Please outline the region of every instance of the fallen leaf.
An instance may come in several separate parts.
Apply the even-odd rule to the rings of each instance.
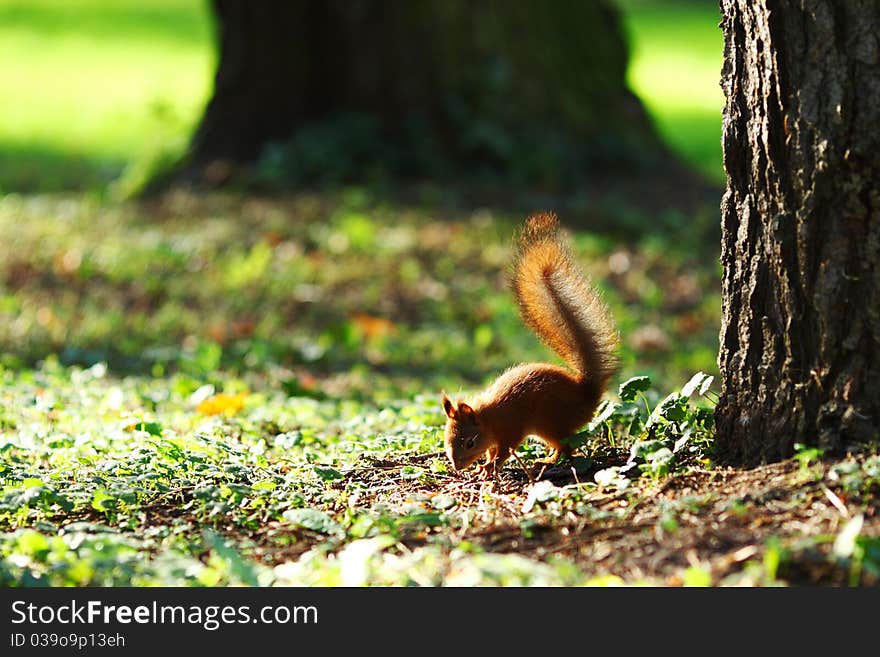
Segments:
[[[212,396],[199,403],[196,409],[199,413],[207,415],[217,415],[223,413],[227,415],[234,415],[240,411],[243,407],[248,393],[227,394],[223,392]]]
[[[352,323],[356,326],[365,337],[371,338],[388,335],[392,333],[396,330],[396,325],[389,320],[364,313],[353,313],[350,318]]]

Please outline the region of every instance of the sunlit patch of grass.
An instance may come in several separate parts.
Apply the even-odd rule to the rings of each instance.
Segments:
[[[208,97],[216,54],[212,46],[209,5],[197,0],[118,0],[111,3],[94,0],[7,0],[0,7],[0,87],[8,91],[0,108],[0,190],[41,191],[102,185],[117,175],[127,163],[152,156],[157,143],[183,145]],[[631,43],[630,85],[642,98],[663,135],[674,148],[713,180],[721,180],[720,153],[720,114],[722,103],[720,87],[721,42],[717,7],[711,3],[656,3],[620,0]]]
[[[624,11],[624,19],[630,40],[631,60],[628,75],[630,85],[646,105],[663,137],[688,161],[695,165],[712,180],[722,181],[724,177],[721,165],[721,113],[724,101],[720,83],[720,74],[723,57],[723,38],[719,27],[720,13],[716,3],[651,2],[632,0],[618,0]]]
[[[0,159],[0,188],[49,190],[106,180],[108,171],[118,172],[125,163],[154,147],[155,142],[188,134],[209,94],[214,58],[206,4],[195,0],[104,3],[96,0],[30,0],[0,4],[0,86],[7,91],[7,100],[0,104]]]

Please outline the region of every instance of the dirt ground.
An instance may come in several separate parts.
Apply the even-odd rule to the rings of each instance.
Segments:
[[[754,586],[780,585],[877,586],[876,561],[854,570],[851,560],[838,558],[833,552],[834,540],[852,518],[862,515],[861,537],[880,538],[880,517],[876,514],[877,481],[855,484],[840,475],[863,463],[868,454],[852,454],[837,460],[803,462],[795,459],[744,470],[728,468],[698,469],[656,480],[641,476],[626,491],[611,491],[576,484],[591,480],[597,466],[581,470],[557,466],[544,472],[541,478],[554,484],[557,495],[541,502],[528,499],[532,484],[518,464],[508,464],[496,481],[479,480],[471,473],[443,475],[441,486],[430,487],[401,477],[402,470],[437,455],[423,455],[373,462],[350,474],[369,484],[372,501],[397,503],[441,495],[456,501],[453,513],[470,509],[469,522],[454,529],[454,541],[466,540],[490,552],[515,553],[540,560],[554,554],[572,559],[586,573],[593,576],[614,575],[626,582],[682,586],[682,573],[690,569],[711,576],[711,585]],[[268,549],[265,556],[278,562],[294,558],[315,544],[304,535],[286,549]],[[404,537],[403,542],[412,548],[431,539],[430,532],[450,532],[450,527],[435,527]]]

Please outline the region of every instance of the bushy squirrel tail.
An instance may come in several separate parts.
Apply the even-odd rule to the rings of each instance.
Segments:
[[[608,308],[575,262],[568,247],[561,236],[557,216],[551,213],[537,213],[528,217],[520,234],[512,280],[512,286],[523,320],[545,344],[561,356],[591,388],[603,390],[618,367],[617,348],[619,341],[618,331]]]

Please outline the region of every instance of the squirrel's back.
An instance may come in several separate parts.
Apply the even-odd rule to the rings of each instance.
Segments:
[[[512,279],[512,287],[524,322],[577,373],[579,379],[592,390],[602,391],[618,367],[617,348],[619,340],[617,328],[607,307],[574,260],[567,245],[561,237],[557,216],[551,213],[536,213],[528,218],[520,235]]]

